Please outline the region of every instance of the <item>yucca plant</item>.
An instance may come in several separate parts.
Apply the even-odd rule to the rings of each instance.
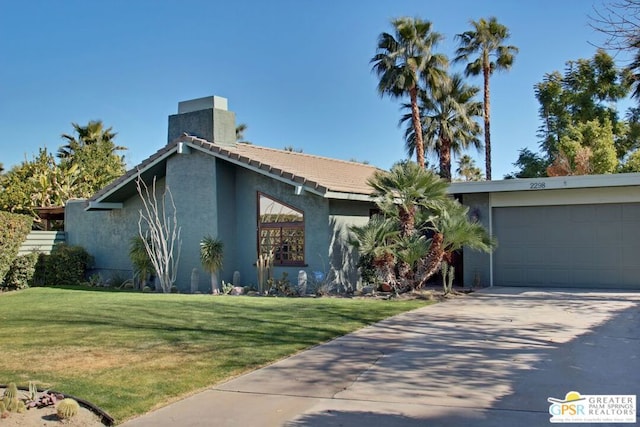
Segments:
[[[146,248],[144,241],[140,235],[136,235],[130,240],[129,256],[134,268],[134,277],[137,277],[139,281],[139,288],[143,289],[151,275],[155,273],[153,265]]]
[[[207,235],[200,241],[200,258],[204,269],[211,274],[211,285],[213,294],[219,294],[219,289],[217,273],[222,269],[223,263],[223,242],[220,240]]]

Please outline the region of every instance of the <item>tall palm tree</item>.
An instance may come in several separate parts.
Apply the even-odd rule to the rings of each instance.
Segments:
[[[110,143],[113,145],[112,152],[126,149],[126,147],[116,146],[113,141],[118,133],[113,132],[111,127],[105,129],[102,120],[91,120],[86,126],[82,126],[76,123],[72,123],[76,135],[66,134],[60,135],[67,143],[60,147],[58,151],[57,156],[62,159],[70,158],[80,149],[85,146],[100,143]]]
[[[491,181],[491,144],[490,121],[490,86],[489,82],[491,74],[497,70],[509,70],[518,51],[517,47],[510,45],[502,45],[510,36],[509,28],[499,23],[495,17],[490,17],[488,21],[483,18],[477,21],[470,21],[473,29],[457,35],[460,45],[456,52],[455,62],[463,61],[467,63],[465,71],[466,76],[482,74],[484,85],[484,126],[485,148],[486,179]]]
[[[402,17],[391,21],[394,28],[394,34],[384,32],[379,35],[376,55],[371,59],[372,69],[379,78],[378,91],[381,96],[388,95],[394,98],[404,97],[409,94],[412,116],[412,122],[416,135],[416,156],[418,165],[424,169],[424,148],[418,104],[418,89],[421,77],[425,79],[427,85],[437,82],[444,74],[448,61],[445,55],[433,53],[432,49],[444,38],[441,34],[433,31],[431,22],[415,18]]]
[[[482,115],[482,104],[474,99],[478,92],[479,88],[465,84],[461,75],[455,74],[442,80],[437,84],[420,91],[419,96],[420,101],[419,109],[422,120],[422,127],[425,146],[434,151],[439,159],[440,177],[447,181],[451,181],[451,153],[458,155],[470,146],[480,149],[481,143],[479,136],[481,132],[481,126],[474,120]],[[416,135],[412,126],[408,125],[405,132],[406,146],[410,156],[415,149]],[[408,123],[410,119],[410,112],[401,117],[400,123]],[[405,103],[405,108],[410,107]]]
[[[466,154],[459,158],[458,162],[458,166],[456,172],[461,177],[466,181],[480,181],[482,178],[482,174],[480,169],[476,165],[474,159],[470,156]]]

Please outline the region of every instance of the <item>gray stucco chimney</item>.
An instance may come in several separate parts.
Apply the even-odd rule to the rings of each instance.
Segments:
[[[235,113],[228,111],[228,103],[226,98],[215,96],[201,98],[180,102],[178,103],[178,114],[169,116],[168,137],[168,143],[179,137],[184,133],[222,145],[236,145],[235,120]]]

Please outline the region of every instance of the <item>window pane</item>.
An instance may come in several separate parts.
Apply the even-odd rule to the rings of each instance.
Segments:
[[[295,264],[304,264],[304,217],[303,212],[288,206],[263,194],[259,194],[259,222],[258,226],[259,232],[259,254],[266,255],[272,253],[274,257],[274,264],[278,265]]]
[[[277,201],[267,197],[261,194],[259,197],[260,213],[260,223],[267,223],[290,222],[303,222],[303,213],[287,206]]]

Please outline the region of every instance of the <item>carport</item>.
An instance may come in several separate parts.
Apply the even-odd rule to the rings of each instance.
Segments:
[[[508,180],[483,182],[453,183],[449,191],[460,196],[464,204],[470,207],[471,214],[484,224],[498,240],[498,249],[491,255],[478,254],[467,250],[463,254],[464,282],[466,286],[475,285],[602,288],[619,289],[640,289],[640,174],[615,174]]]

